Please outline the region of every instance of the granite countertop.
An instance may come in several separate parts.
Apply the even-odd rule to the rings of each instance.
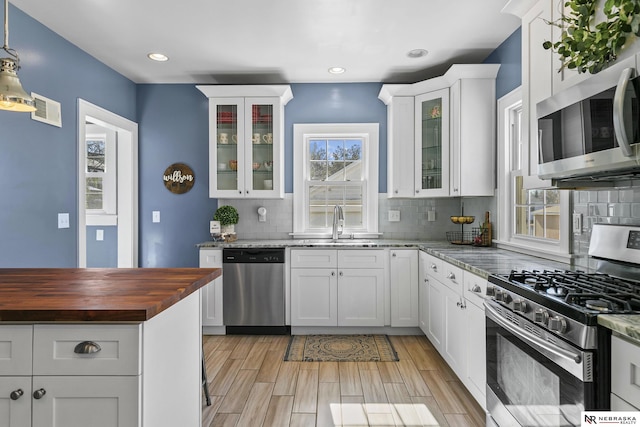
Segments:
[[[129,269],[107,268],[84,269],[78,268],[12,268],[0,270],[0,321],[19,322],[139,322],[147,320],[177,303],[221,275],[222,269],[188,268],[141,268]]]
[[[542,270],[549,269],[570,270],[574,268],[570,265],[495,247],[481,247],[466,245],[454,245],[445,241],[416,241],[385,239],[355,239],[368,242],[355,245],[347,245],[343,246],[334,243],[326,246],[316,243],[310,244],[309,242],[317,239],[285,239],[283,240],[239,240],[231,243],[219,242],[204,242],[197,246],[201,248],[215,247],[222,248],[289,247],[351,248],[366,247],[392,248],[415,247],[425,252],[484,278],[488,278],[489,274],[507,274],[513,270]],[[599,315],[598,323],[618,333],[636,340],[640,343],[640,315]],[[348,244],[349,239],[343,241]]]
[[[640,315],[612,315],[602,314],[598,316],[598,324],[599,324],[610,329],[615,333],[628,337],[635,341],[636,344],[640,346]]]
[[[531,270],[558,269],[564,270],[571,269],[570,265],[493,247],[482,247],[467,245],[455,245],[445,241],[419,241],[384,239],[358,239],[354,242],[348,239],[341,240],[339,244],[328,242],[326,246],[317,241],[321,239],[286,239],[282,240],[239,240],[230,243],[220,242],[204,242],[198,245],[199,248],[262,248],[271,247],[284,248],[288,247],[295,248],[309,247],[342,249],[353,248],[417,248],[486,279],[491,274],[507,274],[514,269],[518,270],[527,269]],[[367,241],[364,243],[350,244],[358,241]]]

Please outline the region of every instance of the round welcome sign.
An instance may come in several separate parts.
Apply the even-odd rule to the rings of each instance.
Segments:
[[[166,188],[174,194],[182,194],[188,192],[193,186],[195,182],[195,175],[192,169],[188,165],[181,163],[174,163],[165,170],[163,177],[163,181]]]

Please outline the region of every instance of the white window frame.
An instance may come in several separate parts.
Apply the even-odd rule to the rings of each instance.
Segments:
[[[345,228],[341,237],[348,237],[355,234],[359,237],[378,237],[378,190],[379,148],[379,123],[323,123],[321,124],[294,124],[293,209],[293,236],[298,237],[315,237],[322,238],[331,237],[331,229],[319,232],[311,232],[308,226],[306,211],[308,210],[307,179],[309,175],[308,167],[308,139],[340,139],[355,138],[362,139],[363,143],[362,152],[363,184],[363,229],[353,229]]]
[[[86,187],[86,178],[95,177],[101,177],[103,180],[103,209],[86,209],[87,220],[86,225],[95,226],[106,226],[117,225],[117,156],[116,131],[95,125],[87,125],[87,131],[85,141],[84,159],[85,175],[85,189]],[[86,147],[86,142],[90,140],[101,140],[105,141],[105,172],[89,172],[86,170],[87,164],[86,158],[87,154]]]
[[[569,229],[570,195],[568,190],[560,190],[560,240],[545,239],[515,234],[514,212],[515,200],[515,192],[513,186],[515,176],[524,174],[527,168],[522,163],[519,171],[512,170],[511,165],[516,153],[513,147],[513,134],[510,118],[513,112],[519,108],[524,108],[522,101],[522,88],[518,87],[497,101],[498,135],[498,155],[497,163],[498,183],[497,187],[498,225],[496,244],[500,247],[545,258],[563,262],[570,262],[570,236]],[[522,135],[522,152],[529,152],[527,135]],[[526,161],[526,155],[520,161]]]

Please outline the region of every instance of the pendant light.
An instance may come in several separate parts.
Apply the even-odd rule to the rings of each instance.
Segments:
[[[31,112],[36,111],[33,99],[25,92],[20,83],[17,72],[20,68],[19,59],[17,52],[9,47],[8,42],[8,0],[4,0],[4,44],[2,48],[10,57],[0,58],[0,109],[5,110],[21,112]]]

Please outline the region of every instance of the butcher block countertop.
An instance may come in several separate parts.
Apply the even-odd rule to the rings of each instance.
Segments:
[[[12,268],[0,270],[0,322],[139,322],[148,320],[191,294],[221,275],[221,269],[187,268],[88,269],[70,268]]]

